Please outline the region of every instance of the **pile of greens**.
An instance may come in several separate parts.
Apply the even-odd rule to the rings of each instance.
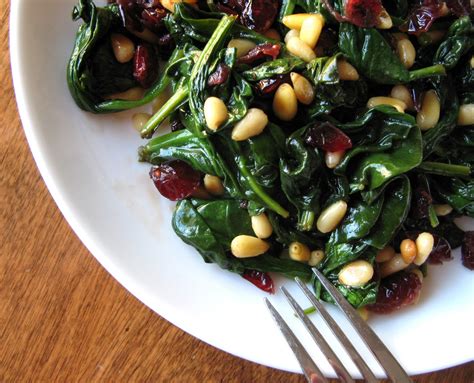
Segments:
[[[329,299],[313,278],[310,265],[289,259],[284,250],[295,240],[314,250],[325,249],[325,259],[317,266],[333,282],[356,308],[375,303],[380,282],[378,275],[363,287],[347,287],[338,282],[338,272],[349,262],[361,258],[373,264],[378,251],[389,245],[398,250],[400,241],[413,232],[428,231],[444,239],[454,248],[460,246],[464,235],[452,220],[461,215],[474,216],[474,126],[456,126],[460,105],[474,103],[474,71],[472,65],[474,34],[472,15],[459,16],[455,13],[434,20],[428,28],[409,35],[417,51],[415,65],[409,70],[402,64],[392,45],[391,33],[403,30],[419,2],[403,0],[385,3],[395,25],[389,30],[358,26],[348,20],[339,22],[329,10],[325,2],[290,0],[278,1],[279,13],[273,26],[283,35],[289,30],[280,22],[285,15],[306,12],[321,12],[327,21],[320,41],[332,39],[333,44],[325,44],[324,55],[308,63],[289,53],[285,45],[243,25],[234,16],[223,13],[217,2],[210,1],[197,7],[182,3],[175,3],[173,14],[168,12],[162,22],[176,45],[156,80],[138,101],[110,100],[103,96],[137,86],[127,65],[114,62],[110,48],[105,48],[112,32],[129,33],[118,3],[97,7],[90,1],[83,0],[75,9],[74,17],[83,19],[68,70],[68,83],[74,99],[82,109],[96,113],[115,112],[146,105],[170,87],[172,96],[141,130],[142,137],[151,139],[139,149],[139,160],[156,166],[182,160],[202,175],[209,174],[221,178],[225,189],[224,195],[205,199],[191,196],[177,202],[172,222],[176,234],[200,253],[204,261],[241,275],[274,272],[311,281],[323,299]],[[434,128],[422,132],[416,124],[416,111],[401,113],[389,104],[366,108],[369,97],[388,95],[394,84],[405,84],[413,91],[415,107],[423,91],[434,88],[441,102],[441,118]],[[280,121],[271,110],[272,97],[261,91],[262,84],[285,80],[292,71],[309,79],[316,95],[310,106],[299,104],[297,117],[291,122]],[[240,259],[230,253],[231,239],[242,234],[253,235],[251,216],[266,213],[273,227],[269,251],[259,257]],[[352,146],[335,169],[326,167],[324,150],[307,143],[315,127],[328,122],[350,138]],[[232,126],[243,119],[250,107],[262,108],[271,120],[261,135],[239,142],[231,139]],[[263,56],[250,64],[239,61],[234,48],[226,48],[229,40],[238,38],[250,40],[258,45],[268,43],[280,45],[279,57],[273,59]],[[340,199],[347,202],[349,211],[333,233],[323,234],[316,229],[315,222],[322,210]],[[228,106],[228,121],[216,132],[207,129],[203,111],[205,100],[211,96],[219,97]],[[361,77],[356,81],[344,81],[339,78],[337,58],[344,58],[356,68]],[[209,77],[223,64],[231,70],[225,81],[215,86],[208,86]],[[437,216],[433,207],[438,204],[448,204],[454,209],[447,216]],[[152,137],[164,121],[172,123],[174,131]],[[429,31],[444,31],[442,39],[431,41]],[[343,2],[335,0],[329,6],[343,13]]]

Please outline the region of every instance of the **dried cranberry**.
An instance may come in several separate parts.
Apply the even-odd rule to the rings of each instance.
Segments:
[[[471,5],[470,0],[446,0],[446,3],[448,7],[455,15],[459,17],[463,16],[468,15],[470,14],[472,10],[472,6]]]
[[[411,213],[414,218],[420,219],[428,217],[429,213],[429,208],[433,201],[430,192],[425,189],[421,187],[417,187],[414,191],[413,196],[413,203]]]
[[[474,270],[474,231],[467,231],[469,232],[465,232],[463,240],[461,249],[462,257],[462,264],[467,268],[471,270]]]
[[[245,55],[239,58],[238,61],[239,64],[250,64],[256,61],[264,58],[269,56],[273,61],[277,58],[280,52],[280,44],[264,43],[258,45],[252,49]]]
[[[350,138],[343,132],[332,124],[328,122],[324,122],[322,123],[318,123],[313,127],[309,129],[305,142],[310,146],[320,148],[328,152],[336,152],[346,150],[352,148],[352,143]]]
[[[260,289],[268,293],[273,294],[274,292],[274,286],[272,278],[266,273],[259,271],[246,269],[243,274],[242,277],[250,282]]]
[[[429,30],[434,21],[441,16],[442,2],[441,0],[425,0],[420,4],[415,6],[411,9],[408,17],[406,22],[400,27],[401,30],[409,33],[418,35]]]
[[[171,34],[167,33],[159,37],[158,44],[160,57],[164,59],[168,59],[171,55],[173,51],[175,48],[175,42]]]
[[[427,261],[431,264],[442,264],[443,262],[452,260],[452,253],[450,245],[446,239],[435,234],[433,234],[434,240],[433,250],[431,252]]]
[[[346,5],[345,10],[345,14],[346,18],[348,18],[350,22],[357,26],[366,28],[375,26],[379,20],[379,16],[383,8],[380,0],[349,0]]]
[[[373,304],[366,306],[368,310],[381,314],[386,314],[398,310],[404,306],[412,304],[416,302],[420,292],[422,284],[419,278],[415,273],[407,272],[399,272],[381,280],[375,304]]]
[[[200,173],[194,170],[193,168],[183,161],[177,160],[151,167],[150,176],[159,192],[165,197],[173,201],[181,200],[186,198],[192,194],[200,185]]]
[[[264,32],[269,29],[274,22],[278,13],[279,5],[279,0],[254,0],[250,1],[240,0],[220,0],[217,5],[219,10],[226,13],[238,16],[240,23],[250,29],[260,32]]]
[[[209,77],[208,82],[208,86],[212,87],[215,86],[220,85],[224,83],[228,80],[231,71],[230,67],[223,63],[220,63],[216,69]]]
[[[273,95],[281,84],[290,82],[290,77],[287,73],[286,75],[280,75],[273,78],[259,80],[255,85],[256,89],[261,96],[266,96]]]
[[[158,61],[156,53],[154,47],[148,44],[142,44],[137,46],[133,62],[133,66],[134,70],[133,75],[136,81],[144,88],[149,88],[154,82],[158,76]]]

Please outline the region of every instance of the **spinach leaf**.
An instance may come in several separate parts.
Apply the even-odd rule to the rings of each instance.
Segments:
[[[242,72],[242,76],[249,81],[257,81],[273,77],[279,75],[287,74],[293,71],[299,71],[305,67],[305,62],[299,58],[295,57],[285,57],[266,62],[254,68]]]
[[[445,74],[445,68],[441,65],[436,65],[412,71],[408,71],[403,65],[398,57],[392,50],[390,46],[379,31],[374,28],[361,28],[349,23],[341,23],[339,31],[339,47],[341,51],[357,69],[361,73],[371,80],[383,84],[396,84],[411,81],[417,79]]]
[[[326,276],[331,282],[339,291],[349,302],[352,306],[356,308],[360,308],[369,304],[375,303],[377,295],[379,282],[375,281],[369,283],[361,287],[351,287],[343,285],[338,281],[338,277],[337,273],[332,273]],[[322,299],[333,304],[334,302],[330,295],[324,290],[321,295]]]

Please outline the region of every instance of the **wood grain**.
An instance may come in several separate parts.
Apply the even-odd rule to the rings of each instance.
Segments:
[[[304,382],[302,376],[278,371],[239,359],[209,346],[174,327],[139,302],[110,277],[80,242],[63,218],[45,187],[28,148],[17,112],[12,86],[8,50],[8,27],[9,1],[0,0],[0,103],[2,110],[0,117],[0,370],[0,382],[178,382]],[[415,378],[417,382],[430,383],[453,382],[473,382],[473,363]]]

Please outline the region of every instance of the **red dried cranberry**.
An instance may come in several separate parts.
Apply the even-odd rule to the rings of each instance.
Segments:
[[[247,54],[239,58],[238,61],[239,64],[250,64],[256,61],[264,58],[269,56],[273,61],[277,58],[280,52],[280,45],[276,44],[268,43],[264,43],[258,45],[250,50]]]
[[[463,240],[461,249],[462,257],[462,264],[467,268],[471,270],[474,270],[474,231],[467,231],[469,232],[465,232]]]
[[[250,29],[260,32],[264,32],[269,29],[274,22],[279,10],[279,0],[254,0],[250,1],[240,0],[220,0],[217,5],[219,10],[226,13],[239,16],[240,23]]]
[[[266,273],[260,271],[246,269],[242,277],[250,282],[260,289],[268,293],[273,294],[274,292],[274,286],[272,278]]]
[[[431,264],[442,264],[443,262],[452,260],[452,254],[451,247],[447,240],[433,233],[434,241],[433,249],[428,258],[428,262]]]
[[[310,146],[320,148],[328,152],[336,152],[346,150],[352,148],[352,143],[350,138],[343,132],[329,122],[317,123],[314,127],[309,129],[305,142]]]
[[[259,80],[255,85],[256,89],[261,96],[266,96],[273,95],[281,84],[286,83],[290,83],[290,77],[287,73],[286,75],[280,75],[273,78]]]
[[[368,310],[381,314],[385,314],[390,313],[408,305],[415,303],[419,295],[422,285],[422,284],[419,278],[415,273],[407,272],[399,272],[381,280],[375,304],[373,304],[366,306]]]
[[[173,201],[181,200],[190,196],[200,185],[200,173],[194,170],[193,168],[183,161],[177,160],[151,167],[150,176],[159,192],[165,197]]]
[[[153,83],[156,79],[158,75],[158,61],[155,50],[151,45],[147,44],[143,44],[137,46],[133,62],[133,66],[134,70],[133,75],[136,81],[144,88],[149,88]]]
[[[345,17],[352,23],[357,26],[366,28],[375,26],[379,20],[379,16],[382,10],[382,4],[380,0],[349,0],[346,5],[345,10]]]
[[[401,30],[409,33],[418,35],[429,30],[434,21],[441,16],[442,2],[441,0],[423,0],[422,4],[416,6],[412,8],[409,15],[407,20],[400,28]]]
[[[209,77],[208,82],[208,86],[212,87],[215,86],[220,85],[226,82],[231,72],[230,67],[225,64],[221,63],[220,63],[216,69]]]

